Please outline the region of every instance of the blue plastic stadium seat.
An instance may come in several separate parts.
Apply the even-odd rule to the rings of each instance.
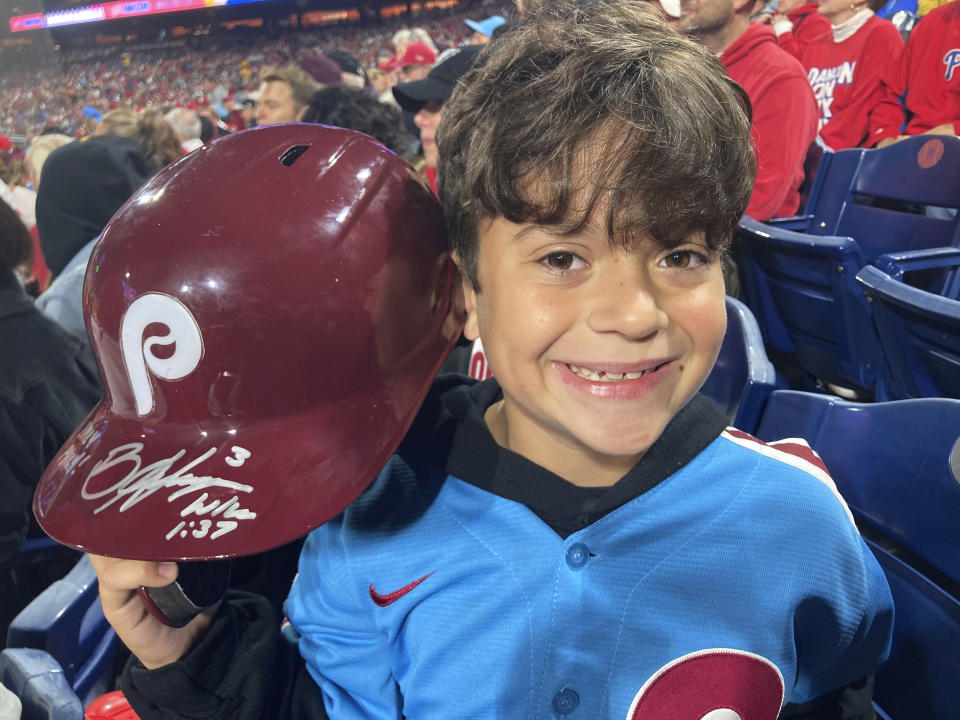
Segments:
[[[867,263],[886,253],[960,244],[960,212],[960,195],[956,191],[960,170],[960,138],[949,136],[924,136],[910,138],[881,149],[870,150],[858,148],[823,154],[803,214],[795,217],[771,220],[773,226],[814,235],[851,237],[857,242]],[[936,208],[937,212],[926,211],[928,207]]]
[[[875,695],[876,702],[892,720],[951,720],[957,717],[957,703],[960,699],[957,688],[960,683],[960,602],[909,565],[875,544],[868,542],[886,575],[895,605],[895,626],[890,658],[878,674]]]
[[[960,522],[960,399],[930,398],[872,403],[853,403],[826,395],[778,390],[771,394],[757,433],[761,439],[803,437],[820,454],[888,577],[897,610],[891,656],[878,672],[874,699],[892,720],[955,720],[960,703]]]
[[[873,265],[895,279],[922,290],[955,300],[960,300],[960,247],[939,247],[884,255],[876,259]]]
[[[25,539],[15,554],[4,563],[0,564],[0,637],[4,636],[10,622],[27,604],[53,582],[62,577],[70,570],[82,554],[71,548],[66,547],[45,536]]]
[[[107,690],[113,689],[115,656],[119,641],[103,615],[97,589],[96,575],[87,557],[83,556],[64,578],[55,582],[27,606],[12,622],[7,633],[7,648],[32,648],[46,651],[60,666],[69,685],[85,704]]]
[[[870,266],[863,268],[856,278],[869,300],[873,323],[882,348],[883,360],[879,367],[877,398],[901,399],[919,397],[947,397],[960,398],[960,301],[914,287],[896,278],[904,276],[905,266],[915,273],[926,267],[941,271],[924,277],[924,283],[948,294],[957,294],[959,284],[960,250],[932,253],[931,263],[923,263],[914,256],[901,264],[891,258],[881,258],[881,263],[889,272]]]
[[[955,192],[960,171],[960,138],[949,136],[917,136],[878,150],[852,149],[823,155],[803,215],[760,224],[745,216],[737,235],[743,297],[757,318],[773,362],[797,389],[814,389],[818,382],[869,392],[875,384],[879,360],[879,345],[854,276],[865,265],[886,254],[935,247],[960,247],[960,193]]]
[[[848,237],[816,237],[761,223],[746,217],[741,220],[738,234],[740,249],[739,265],[743,298],[758,322],[768,352],[777,368],[787,376],[792,387],[813,390],[818,381],[868,391],[874,387],[880,347],[870,321],[869,307],[854,278],[865,262],[858,244]]]
[[[83,720],[84,714],[83,705],[70,686],[62,669],[56,661],[45,651],[36,649],[4,649],[0,655],[0,682],[19,698],[22,704],[22,720]]]
[[[717,361],[701,391],[734,426],[746,432],[753,432],[758,423],[768,396],[776,386],[776,377],[773,365],[766,355],[760,330],[752,313],[742,302],[728,296],[726,300],[727,318],[727,330]]]

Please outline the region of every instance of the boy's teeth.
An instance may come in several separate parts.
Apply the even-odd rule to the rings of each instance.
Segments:
[[[641,372],[631,373],[611,373],[604,371],[595,371],[591,369],[567,364],[572,372],[586,379],[597,382],[616,382],[624,380],[628,380],[637,379],[650,372],[652,372],[655,368]]]

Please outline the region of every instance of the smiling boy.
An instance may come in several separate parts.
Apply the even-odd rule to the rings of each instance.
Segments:
[[[501,217],[483,222],[477,260],[476,287],[469,278],[464,286],[468,311],[467,336],[489,341],[488,357],[505,396],[486,410],[485,420],[496,442],[579,486],[611,486],[637,463],[674,416],[698,390],[715,362],[725,330],[724,287],[716,250],[706,245],[701,232],[679,245],[665,247],[650,238],[643,238],[628,250],[612,246],[605,228],[593,219],[605,211],[600,206],[583,227],[570,234],[551,226],[513,223]]]
[[[768,720],[802,718],[872,718],[869,677],[888,652],[892,615],[889,589],[820,462],[799,440],[767,445],[730,428],[697,393],[716,359],[726,325],[720,254],[750,197],[755,173],[747,98],[707,50],[674,32],[645,3],[557,1],[499,40],[452,94],[440,130],[440,193],[463,283],[468,338],[482,337],[495,378],[475,385],[459,377],[440,377],[401,448],[359,500],[308,537],[286,608],[307,670],[291,685],[274,645],[258,640],[234,599],[223,605],[206,636],[181,659],[205,628],[203,619],[149,666],[128,668],[124,688],[142,717],[169,717],[179,707],[198,717],[276,717],[277,708],[309,707],[315,718],[627,718],[631,720]],[[136,583],[164,584],[156,569],[96,560],[106,612],[115,624]],[[127,644],[142,628],[117,627]]]
[[[424,455],[404,450],[356,504],[307,540],[287,610],[331,717],[455,717],[714,718],[773,720],[779,716],[829,718],[845,704],[857,718],[872,718],[869,676],[887,653],[892,612],[887,584],[815,455],[799,443],[768,446],[731,429],[697,393],[716,360],[725,329],[721,253],[751,194],[755,169],[747,98],[710,53],[675,33],[641,2],[553,3],[499,41],[449,99],[439,133],[440,195],[464,284],[467,338],[481,337],[495,378],[475,385],[438,383],[433,450],[445,460],[442,474],[414,470]]]

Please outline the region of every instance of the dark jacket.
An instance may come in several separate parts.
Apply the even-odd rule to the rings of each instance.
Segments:
[[[99,399],[101,388],[96,368],[80,342],[39,311],[11,272],[0,272],[0,419],[0,568],[4,565],[16,551],[31,528],[38,533],[31,509],[34,488],[48,462]]]

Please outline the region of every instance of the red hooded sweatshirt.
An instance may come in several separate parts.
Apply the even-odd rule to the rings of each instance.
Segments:
[[[818,114],[815,100],[803,69],[799,62],[778,46],[774,31],[767,25],[753,23],[719,58],[730,76],[746,90],[753,107],[753,136],[757,151],[758,173],[753,194],[747,209],[747,214],[760,221],[795,214],[799,206],[798,189],[804,178],[803,165],[808,148],[816,136]]]
[[[953,123],[955,134],[960,135],[960,0],[953,1],[930,11],[912,31],[899,63],[889,70],[882,83],[882,99],[873,110],[870,119],[870,146],[887,137],[921,134],[942,124]]]

